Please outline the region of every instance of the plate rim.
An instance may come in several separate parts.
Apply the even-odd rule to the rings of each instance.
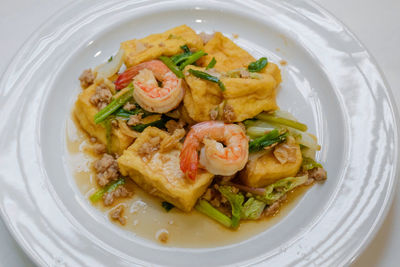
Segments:
[[[398,145],[399,135],[399,116],[397,106],[393,96],[393,92],[382,70],[374,57],[360,39],[338,18],[313,0],[302,0],[298,2],[307,4],[316,8],[318,12],[328,16],[338,22],[343,28],[346,33],[366,51],[370,62],[376,69],[383,84],[385,97],[389,104],[391,113],[394,119],[393,123],[395,131],[394,136],[395,145]],[[393,173],[390,179],[393,182],[385,202],[387,204],[379,211],[381,215],[377,217],[373,226],[363,240],[362,244],[354,251],[353,255],[350,259],[349,263],[361,254],[375,237],[382,225],[388,213],[393,202],[394,194],[396,190],[398,182],[396,178],[399,173],[399,168],[397,163],[399,162],[399,152],[396,147],[394,156],[396,164],[394,164]],[[34,40],[38,38],[45,27],[68,9],[73,8],[80,5],[83,1],[77,1],[66,4],[52,15],[34,31],[26,39],[14,55],[13,59],[9,63],[2,74],[0,81],[0,88],[5,87],[5,81],[13,66],[17,63],[19,58],[23,53],[25,51],[30,51],[30,47]],[[19,245],[30,258],[38,265],[44,265],[39,256],[31,250],[30,246],[14,227],[13,227],[6,214],[2,206],[0,206],[0,211],[1,218],[5,223],[8,230]],[[293,4],[293,1],[287,0],[283,2]]]

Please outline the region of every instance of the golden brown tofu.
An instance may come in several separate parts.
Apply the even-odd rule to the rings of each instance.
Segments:
[[[188,70],[192,69],[204,71],[205,68],[188,65],[184,70],[185,79],[188,86],[184,97],[184,106],[188,113],[188,114],[193,120],[198,122],[210,120],[210,111],[217,108],[223,99],[223,95],[221,90],[217,84],[201,79],[189,74]]]
[[[220,77],[226,88],[223,92],[216,83],[204,80],[191,75],[188,71],[190,69],[205,71],[205,68],[190,65],[185,68],[184,73],[188,87],[184,99],[184,105],[190,117],[196,121],[206,121],[211,119],[210,112],[214,110],[218,110],[219,105],[225,100],[225,105],[230,107],[234,113],[234,119],[231,121],[238,122],[253,117],[263,111],[269,111],[277,109],[276,98],[276,88],[279,83],[275,80],[274,76],[269,73],[260,73],[260,79]],[[224,114],[219,114],[220,118]]]
[[[214,56],[217,62],[214,68],[219,71],[226,71],[235,69],[245,67],[247,68],[248,64],[256,60],[249,54],[249,53],[234,43],[233,41],[226,37],[220,32],[216,32],[212,38],[207,43],[204,47],[204,50],[208,55],[204,57],[199,61],[202,66],[206,66],[211,61]]]
[[[125,52],[124,64],[128,67],[130,67],[149,60],[156,59],[163,55],[167,56],[171,56],[182,52],[181,46],[186,44],[191,49],[199,50],[203,49],[203,43],[200,37],[196,33],[195,31],[186,25],[181,25],[163,33],[153,34],[139,40],[135,39],[123,42],[121,45]]]
[[[191,210],[199,197],[203,194],[211,182],[214,175],[200,169],[194,181],[187,179],[180,169],[180,160],[179,156],[183,144],[178,143],[177,146],[168,152],[162,153],[157,149],[153,150],[150,145],[157,147],[152,140],[159,138],[160,142],[170,134],[157,128],[153,127],[147,127],[136,141],[118,158],[118,162],[121,173],[128,176],[149,193],[159,197],[171,203],[180,209],[187,212]]]
[[[89,87],[80,93],[76,102],[74,110],[74,114],[78,121],[81,127],[91,136],[96,137],[98,141],[106,145],[106,131],[104,127],[100,124],[95,124],[94,120],[94,116],[98,111],[97,107],[93,105],[90,101],[90,99],[95,92],[97,84],[94,84]],[[133,141],[134,139],[131,137],[124,135],[119,129],[113,128],[112,132],[111,141],[111,152],[113,153],[122,154],[123,150],[127,148]]]
[[[271,62],[268,62],[267,66],[262,70],[261,69],[260,73],[266,73],[271,75],[275,80],[277,84],[277,86],[281,83],[282,79],[281,78],[281,73],[279,68],[278,65],[275,64]]]
[[[288,162],[281,164],[275,157],[272,151],[264,152],[258,152],[261,154],[250,156],[249,161],[246,166],[244,170],[240,172],[239,176],[240,176],[242,182],[247,185],[253,187],[263,187],[268,185],[278,180],[283,178],[295,176],[298,172],[301,166],[302,160],[302,156],[301,151],[299,145],[296,145],[296,160],[293,162]]]

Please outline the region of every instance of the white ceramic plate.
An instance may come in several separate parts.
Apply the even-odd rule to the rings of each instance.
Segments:
[[[3,218],[16,239],[37,264],[45,266],[111,266],[156,265],[193,266],[266,264],[271,265],[328,265],[337,266],[350,263],[360,252],[378,229],[386,213],[393,194],[398,155],[398,132],[392,99],[387,86],[368,52],[343,25],[311,1],[226,1],[214,0],[188,1],[119,1],[78,1],[54,16],[33,35],[15,57],[0,84],[1,99],[0,144],[0,205]],[[322,148],[318,156],[330,175],[325,184],[312,187],[290,213],[275,226],[248,240],[228,246],[204,249],[167,248],[150,241],[138,238],[110,224],[81,195],[66,164],[65,127],[73,103],[79,90],[77,78],[82,70],[104,61],[117,50],[121,41],[159,32],[184,23],[199,31],[221,31],[227,35],[240,34],[236,42],[257,57],[266,55],[273,63],[285,59],[289,65],[282,67],[283,81],[278,100],[282,109],[288,110],[307,124],[318,137]]]

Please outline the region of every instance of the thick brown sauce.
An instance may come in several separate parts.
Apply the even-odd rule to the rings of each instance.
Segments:
[[[168,212],[163,209],[161,205],[162,200],[158,198],[151,196],[142,190],[130,180],[128,179],[127,185],[134,193],[133,197],[129,199],[120,199],[116,201],[112,207],[105,207],[101,201],[93,205],[107,215],[109,211],[118,205],[125,205],[125,210],[124,215],[127,219],[125,227],[116,222],[112,222],[118,226],[135,233],[138,236],[157,242],[156,233],[163,229],[167,230],[169,234],[166,246],[193,248],[216,247],[236,243],[250,238],[264,231],[276,223],[290,211],[300,197],[307,189],[307,187],[301,187],[288,194],[287,199],[280,209],[279,213],[272,217],[264,218],[257,221],[243,221],[238,229],[234,231],[226,228],[209,218],[196,211],[185,213],[175,208]],[[67,147],[69,154],[69,164],[73,171],[77,185],[80,191],[90,203],[89,196],[97,190],[95,175],[90,164],[96,159],[96,155],[92,151],[90,142],[87,134],[82,131],[72,116],[67,125]]]

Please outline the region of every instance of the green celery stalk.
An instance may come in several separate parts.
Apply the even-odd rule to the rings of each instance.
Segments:
[[[179,65],[190,57],[193,53],[194,52],[189,52],[187,53],[183,53],[172,56],[171,59],[176,65]]]
[[[257,118],[264,121],[278,124],[283,125],[297,129],[304,132],[305,131],[307,131],[307,125],[304,124],[296,121],[281,117],[276,116],[275,114],[266,113],[262,113],[255,117]]]
[[[268,128],[253,126],[250,127],[249,126],[246,130],[247,135],[252,139],[255,139],[262,136],[271,131],[277,128]]]
[[[203,79],[212,82],[217,83],[221,90],[224,91],[227,89],[225,87],[221,80],[217,77],[209,74],[205,72],[192,69],[189,69],[189,73],[201,79]]]
[[[183,78],[184,76],[182,72],[179,68],[169,57],[162,56],[159,58],[175,75],[179,78]]]
[[[128,85],[129,90],[113,100],[113,101],[104,108],[97,113],[94,117],[94,121],[96,124],[100,123],[126,103],[133,97],[132,95],[134,88],[132,83]]]
[[[189,53],[190,51],[189,47],[185,44],[185,45],[180,46],[180,47],[184,52],[185,53]]]
[[[192,64],[202,57],[208,54],[201,50],[194,53],[190,56],[181,64],[179,68],[182,70],[188,65]]]
[[[232,224],[232,222],[230,218],[215,208],[208,202],[206,200],[200,199],[202,200],[199,200],[195,207],[195,209],[204,214],[215,220],[226,227],[230,228]]]
[[[113,191],[118,187],[121,185],[125,184],[125,179],[123,178],[119,178],[119,179],[110,183],[104,187],[100,189],[90,196],[90,200],[93,202],[97,202],[98,201],[102,198],[105,193],[109,193]]]
[[[131,129],[138,132],[143,132],[147,127],[151,126],[159,128],[164,128],[167,121],[167,120],[163,115],[162,118],[158,120],[145,124],[140,124],[133,126],[131,126]]]
[[[114,113],[115,117],[126,119],[130,119],[128,118],[132,115],[136,115],[141,113],[142,114],[142,118],[155,114],[147,111],[139,107],[135,109],[130,111],[126,110],[125,111],[122,107],[119,109]]]
[[[209,63],[206,68],[206,70],[213,68],[217,62],[214,56],[211,61]]]
[[[280,143],[285,141],[288,135],[288,133],[286,132],[282,134],[279,133],[279,130],[276,129],[271,131],[263,136],[250,141],[249,144],[249,152],[256,152],[261,150],[276,143]]]

